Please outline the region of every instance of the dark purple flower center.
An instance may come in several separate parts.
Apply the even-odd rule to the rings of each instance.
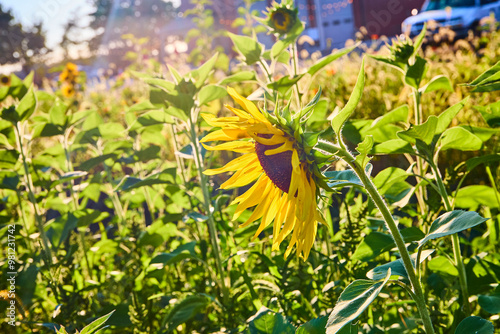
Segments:
[[[266,155],[264,152],[277,148],[283,144],[270,145],[266,145],[256,142],[255,145],[255,149],[260,163],[266,174],[276,186],[284,192],[288,193],[290,187],[292,172],[292,151],[286,151],[278,154]]]

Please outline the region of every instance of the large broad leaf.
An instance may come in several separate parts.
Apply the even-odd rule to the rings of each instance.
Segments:
[[[394,167],[390,167],[381,171],[374,177],[373,181],[375,185],[381,194],[385,194],[386,191],[395,183],[406,180],[409,175],[406,171],[400,168]]]
[[[102,329],[106,327],[100,328],[112,315],[115,311],[114,310],[109,313],[95,320],[91,323],[85,327],[84,327],[80,333],[81,334],[91,334],[99,332]]]
[[[462,127],[454,127],[446,130],[443,134],[440,140],[440,144],[441,150],[454,149],[465,151],[470,151],[479,150],[482,145],[482,141],[476,136]]]
[[[19,118],[19,121],[23,121],[27,119],[32,115],[35,110],[37,102],[36,97],[34,93],[33,88],[31,87],[21,100],[16,108],[16,111]]]
[[[167,330],[171,331],[176,328],[180,325],[188,321],[205,310],[208,305],[212,302],[211,298],[205,295],[192,295],[187,297],[181,301],[175,304],[168,314],[165,319],[167,326]]]
[[[474,210],[481,205],[486,206],[490,208],[498,208],[498,202],[497,202],[494,189],[488,186],[484,185],[474,185],[460,188],[455,199],[455,206],[462,208],[466,208]]]
[[[274,312],[264,307],[262,307],[258,312],[249,322],[249,332],[252,334],[290,334],[295,333],[295,328],[283,315]]]
[[[480,317],[476,316],[469,316],[460,322],[455,331],[455,334],[494,334],[494,327],[492,323]]]
[[[474,108],[479,111],[484,119],[490,127],[495,128],[500,127],[500,101],[484,106],[475,106]]]
[[[373,154],[402,154],[409,153],[413,155],[414,151],[411,145],[407,140],[401,139],[393,139],[386,141],[377,145],[373,149]]]
[[[258,42],[254,39],[246,36],[231,34],[233,33],[227,33],[233,42],[235,47],[237,51],[243,58],[243,59],[247,65],[251,65],[258,62],[261,58],[263,50],[263,46]]]
[[[406,73],[405,78],[405,82],[409,85],[416,89],[418,89],[427,69],[427,61],[419,56],[416,56],[416,59],[414,64],[410,66],[409,67],[407,72]]]
[[[126,176],[124,177],[117,187],[117,190],[124,191],[128,191],[145,186],[151,186],[157,184],[171,184],[175,182],[175,169],[167,169],[159,173],[156,173],[147,177],[143,179],[134,177]]]
[[[395,124],[399,122],[407,122],[409,110],[408,105],[403,105],[381,116],[374,120],[371,126],[372,129],[381,127],[388,124]]]
[[[225,78],[218,83],[221,85],[225,85],[229,83],[238,82],[251,81],[255,81],[256,79],[255,73],[252,71],[242,71],[237,73],[236,73]]]
[[[217,53],[213,56],[197,69],[194,70],[190,72],[191,75],[195,81],[195,86],[198,90],[199,89],[204,85],[210,73],[213,69],[216,63],[218,57],[218,53]],[[180,83],[183,80],[179,80]]]
[[[447,109],[438,116],[438,122],[436,128],[436,133],[439,134],[444,132],[458,113],[465,105],[468,101],[470,97],[467,97],[463,99],[463,100],[452,106]]]
[[[452,263],[451,262],[449,258],[445,256],[438,256],[434,258],[428,263],[428,268],[432,271],[457,277],[458,275],[458,271],[454,264]]]
[[[483,218],[476,212],[470,211],[454,210],[446,213],[437,218],[431,225],[430,229],[426,237],[420,241],[419,246],[420,247],[430,240],[454,234],[473,227],[486,221],[487,219]]]
[[[449,78],[443,75],[439,75],[434,77],[433,77],[430,82],[421,88],[420,91],[424,93],[428,93],[437,90],[446,90],[452,92],[453,92],[453,88],[451,82]]]
[[[227,95],[226,89],[222,87],[215,85],[207,85],[203,87],[202,87],[198,95],[199,103],[201,105],[221,98]]]
[[[396,246],[394,241],[391,235],[384,233],[375,231],[366,236],[363,240],[358,246],[351,258],[356,260],[367,261],[372,259],[384,252],[388,251]],[[400,230],[405,242],[417,241],[423,238],[425,234],[415,227],[411,227]]]
[[[402,259],[397,259],[397,260],[378,266],[371,270],[366,274],[368,278],[376,280],[385,278],[388,271],[391,270],[391,276],[395,276],[395,275],[403,277],[409,280],[408,275],[403,263]],[[421,263],[430,255],[435,251],[433,250],[425,250],[421,252],[420,263]],[[412,264],[415,265],[417,253],[411,255]]]
[[[476,167],[482,164],[486,164],[500,161],[500,154],[496,153],[498,154],[490,154],[472,158],[467,160],[466,162],[467,170],[470,171]]]
[[[339,333],[340,330],[358,317],[371,303],[378,295],[389,279],[391,274],[390,268],[385,279],[377,281],[365,280],[357,280],[350,284],[342,293],[328,319],[326,331],[327,334],[334,334]]]
[[[363,184],[359,178],[354,171],[349,169],[350,170],[336,171],[328,171],[324,173],[325,177],[328,179],[327,183],[329,187],[334,188],[344,187],[351,186],[356,186],[363,187]],[[372,165],[368,164],[365,169],[367,175],[371,175]]]
[[[468,85],[474,87],[473,92],[488,92],[498,90],[500,90],[500,62],[497,62],[496,64],[484,72],[477,78]]]
[[[307,322],[299,327],[295,333],[298,334],[325,334],[326,330],[326,325],[328,320],[328,316],[324,316],[312,320]]]
[[[315,74],[323,68],[335,60],[349,53],[356,48],[359,44],[360,43],[358,43],[353,46],[348,48],[345,48],[340,50],[335,53],[328,55],[318,60],[315,64],[311,66],[307,72],[311,75]]]
[[[360,71],[358,75],[357,81],[352,93],[347,103],[344,107],[332,120],[331,125],[337,136],[340,137],[340,131],[344,124],[354,111],[356,107],[361,99],[364,87],[365,79],[364,64],[364,60],[363,58]]]
[[[415,125],[407,130],[403,131],[397,133],[398,137],[412,144],[415,144],[417,139],[421,140],[428,145],[432,142],[433,138],[436,133],[436,128],[438,123],[438,119],[435,115],[430,115],[426,122],[420,125]]]
[[[495,314],[500,313],[500,284],[491,295],[479,295],[478,300],[478,302],[482,309],[490,313]]]
[[[194,249],[196,245],[196,240],[191,242],[187,243],[180,246],[173,251],[169,253],[162,253],[156,256],[151,260],[150,264],[156,264],[160,263],[164,265],[168,265],[176,263],[186,258],[195,257],[195,251]]]
[[[286,76],[281,78],[277,81],[271,83],[267,85],[268,88],[278,92],[282,94],[284,94],[294,85],[304,76],[304,74],[301,74],[290,77]]]

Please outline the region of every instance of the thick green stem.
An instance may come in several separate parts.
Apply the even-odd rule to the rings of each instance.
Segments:
[[[381,213],[389,229],[398,249],[405,268],[412,286],[415,301],[424,325],[425,330],[427,334],[434,333],[434,331],[428,311],[423,293],[422,288],[415,272],[415,270],[402,236],[392,215],[388,207],[370,178],[361,166],[356,162],[354,157],[349,152],[344,150],[340,150],[338,155],[348,163],[358,176],[363,184],[368,194]]]
[[[217,233],[211,207],[211,202],[208,188],[208,184],[205,176],[203,173],[204,168],[203,164],[203,160],[201,156],[199,143],[196,131],[194,120],[189,120],[191,142],[194,150],[194,156],[202,190],[204,201],[204,206],[205,212],[208,217],[208,223],[209,233],[215,257],[216,264],[220,277],[223,301],[225,305],[227,305],[229,296],[228,291],[226,286],[225,273],[223,269],[220,255],[219,244]]]
[[[34,210],[35,219],[42,241],[43,249],[42,249],[48,264],[49,272],[52,264],[52,256],[47,237],[44,228],[41,215],[40,215],[33,188],[26,156],[24,150],[21,131],[19,123],[15,123],[15,128],[17,136],[18,146],[22,159],[25,175],[25,182],[28,188],[28,195],[29,199],[33,206]]]
[[[471,309],[469,301],[469,294],[468,289],[466,272],[461,253],[460,248],[460,244],[458,234],[454,233],[451,237],[452,241],[452,245],[455,263],[459,274],[459,280],[461,288],[463,300],[464,311],[468,317],[471,313]],[[445,207],[445,210],[449,212],[453,210],[453,208],[449,200],[448,195],[438,168],[436,164],[432,162],[431,167],[433,171]]]

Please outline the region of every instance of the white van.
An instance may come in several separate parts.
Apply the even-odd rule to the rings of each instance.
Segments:
[[[462,37],[466,36],[469,30],[477,28],[481,19],[488,16],[493,12],[497,20],[500,18],[500,0],[426,0],[424,3],[420,12],[404,20],[402,24],[402,33],[414,36],[420,32],[425,22],[434,21],[440,26],[448,27],[455,31],[457,37]]]

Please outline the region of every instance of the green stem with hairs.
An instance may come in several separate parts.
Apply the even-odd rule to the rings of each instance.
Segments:
[[[30,176],[29,169],[23,143],[22,138],[21,130],[18,123],[15,124],[15,129],[17,140],[18,147],[21,155],[25,174],[25,182],[28,188],[28,195],[29,199],[33,206],[34,210],[35,219],[42,241],[42,253],[43,253],[48,265],[49,273],[51,273],[52,260],[52,256],[51,251],[49,245],[48,238],[45,232],[43,224],[41,215],[40,215],[33,188],[32,181]]]
[[[451,236],[453,252],[454,256],[455,264],[457,268],[459,275],[459,280],[462,293],[464,310],[464,311],[468,317],[471,313],[471,309],[469,301],[469,295],[467,283],[467,279],[466,272],[461,253],[460,248],[460,243],[459,238],[457,232]],[[442,180],[441,174],[435,162],[431,163],[431,168],[433,172],[436,179],[441,197],[442,197],[445,208],[446,211],[451,212],[453,208],[449,200],[447,191]]]
[[[387,205],[370,178],[366,173],[363,167],[357,163],[353,155],[349,152],[341,147],[337,147],[336,155],[343,159],[355,172],[363,184],[369,196],[377,207],[382,215],[389,229],[398,249],[413,290],[413,297],[415,301],[425,328],[426,334],[433,334],[434,330],[426,304],[422,289],[403,238],[391,213]]]
[[[203,160],[201,156],[200,144],[198,140],[195,123],[192,119],[189,119],[190,138],[194,151],[194,157],[202,190],[204,200],[203,203],[206,215],[208,216],[208,225],[209,233],[215,257],[216,264],[220,278],[220,284],[221,286],[224,305],[227,305],[229,296],[226,284],[225,273],[223,269],[220,253],[218,237],[212,212],[210,194],[209,195],[208,183],[204,174],[203,173],[204,167]]]

